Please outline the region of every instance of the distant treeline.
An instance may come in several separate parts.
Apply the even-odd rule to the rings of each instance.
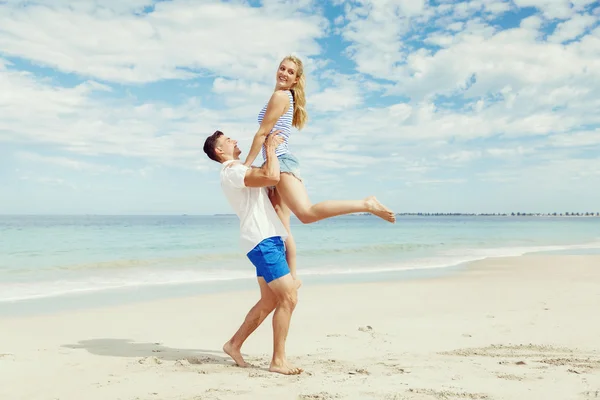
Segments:
[[[560,213],[556,212],[552,213],[533,213],[515,212],[510,213],[398,213],[395,215],[414,216],[497,216],[501,217],[510,216],[530,216],[549,217],[553,216],[580,217],[600,217],[600,212],[570,212]]]

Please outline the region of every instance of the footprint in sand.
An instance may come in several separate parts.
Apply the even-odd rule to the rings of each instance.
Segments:
[[[372,326],[369,325],[358,327],[358,331],[365,333],[368,333],[371,338],[379,341],[382,343],[390,343],[390,341],[386,339],[388,338],[392,335],[389,334],[380,332],[376,332]]]
[[[408,374],[412,372],[406,367],[404,367],[400,364],[392,362],[391,363],[381,362],[377,362],[376,365],[379,365],[385,368],[389,371],[386,375],[391,376],[389,375],[404,374]]]
[[[312,394],[303,394],[299,395],[297,399],[300,400],[330,400],[337,399],[340,397],[339,395],[326,392],[318,392],[320,393]]]
[[[162,364],[162,361],[158,358],[154,356],[149,356],[151,357],[146,357],[139,360],[138,359],[138,363],[148,365],[155,365]]]
[[[600,399],[600,390],[591,390],[593,391],[588,391],[581,393],[581,398],[586,400],[589,399]]]
[[[497,378],[506,380],[515,381],[522,381],[526,378],[525,377],[519,376],[512,374],[507,374],[499,373],[495,376],[497,376]]]
[[[209,357],[188,357],[184,359],[186,360],[191,364],[195,364],[199,365],[204,364],[215,364],[219,362],[219,360],[215,358]]]
[[[489,395],[482,393],[460,392],[445,390],[423,389],[408,389],[408,392],[413,393],[422,394],[426,394],[434,397],[440,399],[453,399],[457,398],[462,399],[490,399]]]
[[[194,400],[198,399],[209,399],[213,400],[221,399],[225,395],[232,395],[236,397],[242,395],[246,395],[250,393],[249,391],[237,391],[228,389],[210,388],[205,391],[205,394],[200,396],[202,397],[194,398]]]
[[[546,366],[563,367],[567,367],[578,373],[587,372],[600,369],[600,353],[593,351],[584,351],[575,349],[545,345],[525,344],[514,345],[510,344],[507,345],[502,344],[498,345],[492,345],[485,347],[460,349],[439,353],[443,355],[466,357],[482,357],[512,359],[512,362],[504,361],[498,363],[504,365],[511,364],[538,368]]]
[[[248,373],[248,377],[253,378],[273,378],[274,376],[274,374],[261,371],[251,371]]]

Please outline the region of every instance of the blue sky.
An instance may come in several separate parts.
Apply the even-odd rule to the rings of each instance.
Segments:
[[[256,116],[272,92],[279,59],[292,52],[306,62],[309,122],[307,128],[293,133],[290,146],[302,163],[302,173],[312,202],[328,199],[361,198],[373,193],[397,212],[600,212],[600,8],[594,0],[436,1],[402,0],[341,1],[281,0],[249,1],[121,1],[7,0],[0,5],[0,214],[207,214],[231,212],[218,185],[218,166],[202,153],[203,139],[217,128],[238,139],[245,153],[257,128]]]

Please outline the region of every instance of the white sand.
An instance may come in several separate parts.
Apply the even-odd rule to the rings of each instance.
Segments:
[[[467,271],[448,278],[394,283],[303,287],[288,342],[290,360],[307,370],[302,376],[288,377],[267,372],[271,348],[271,318],[256,331],[243,349],[248,360],[259,367],[247,369],[237,368],[219,349],[237,328],[251,305],[257,300],[258,292],[211,295],[44,316],[0,319],[0,400],[34,400],[275,399],[476,399],[547,400],[600,399],[600,257],[594,256],[532,256],[487,260],[473,264]]]

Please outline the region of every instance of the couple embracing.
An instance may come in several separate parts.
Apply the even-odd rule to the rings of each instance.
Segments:
[[[290,227],[291,212],[303,223],[311,223],[330,217],[360,212],[369,212],[389,222],[395,223],[395,214],[373,197],[360,200],[328,200],[315,204],[311,203],[299,172],[299,160],[288,150],[292,127],[302,130],[307,120],[305,92],[305,77],[301,60],[294,56],[288,56],[281,61],[277,71],[275,89],[269,100],[258,115],[259,128],[255,135],[249,152],[244,162],[240,160],[241,151],[236,141],[218,130],[207,138],[204,144],[204,151],[210,159],[222,164],[220,175],[221,186],[228,201],[240,220],[240,246],[255,267],[261,297],[248,313],[240,328],[222,348],[240,367],[248,366],[241,354],[241,346],[249,336],[273,310],[273,354],[269,371],[288,375],[299,374],[303,370],[290,364],[286,359],[285,345],[292,315],[297,303],[297,291],[301,284],[296,273],[296,245]],[[250,167],[261,151],[264,161],[260,168]]]

